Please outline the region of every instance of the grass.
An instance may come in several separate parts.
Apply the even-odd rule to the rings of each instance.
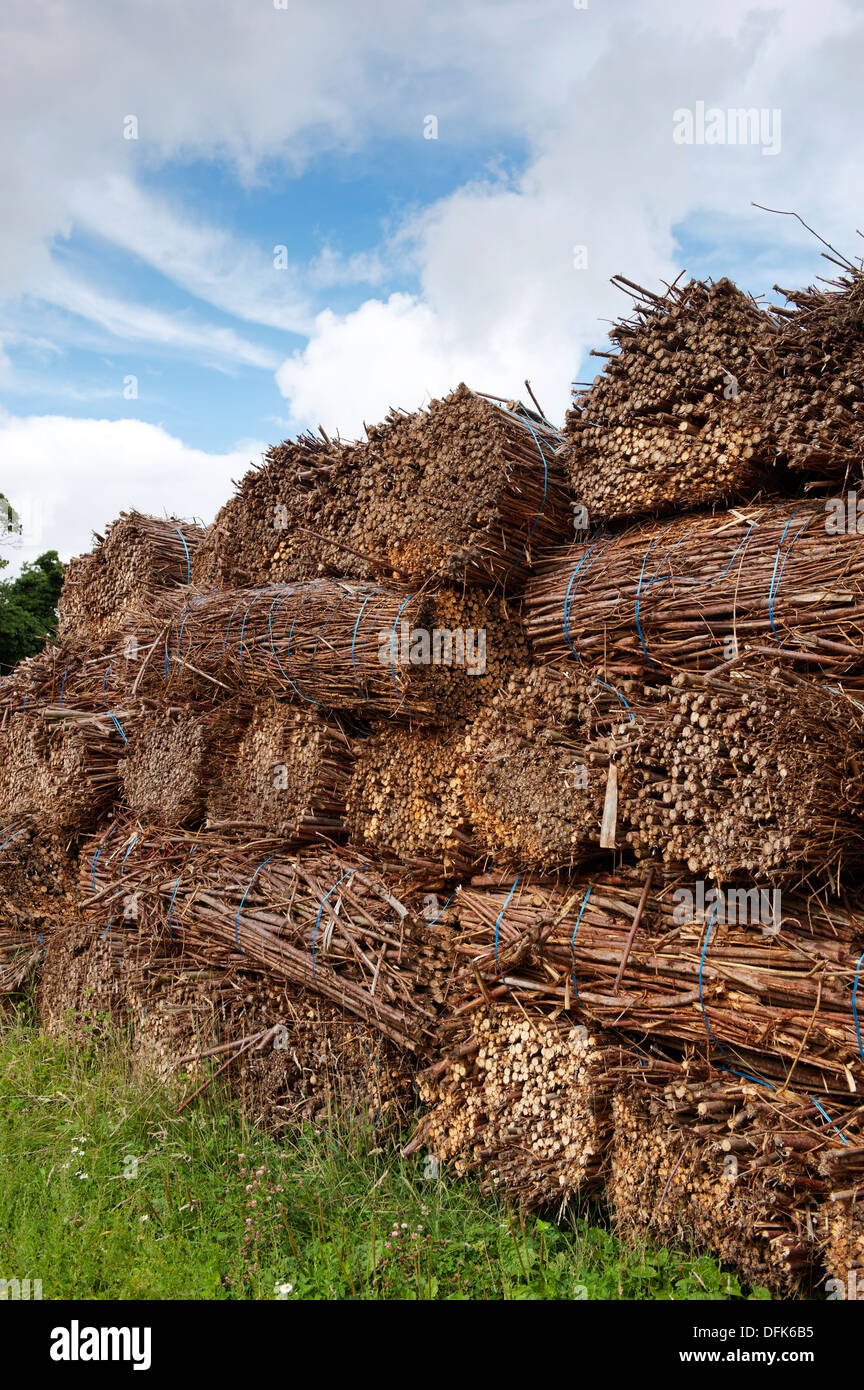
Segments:
[[[209,1093],[178,1117],[175,1092],[131,1074],[119,1039],[89,1037],[73,1045],[56,1043],[36,1030],[22,1011],[0,1021],[0,1278],[41,1279],[44,1299],[507,1299],[705,1300],[742,1298],[738,1282],[710,1258],[621,1244],[591,1212],[567,1216],[562,1224],[517,1212],[480,1195],[475,1184],[445,1177],[426,1179],[423,1156],[402,1160],[397,1146],[361,1129],[317,1131],[311,1126],[276,1139],[251,1130],[224,1092]]]

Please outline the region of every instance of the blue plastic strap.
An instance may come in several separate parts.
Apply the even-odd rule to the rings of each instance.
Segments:
[[[357,634],[362,617],[366,607],[373,595],[381,590],[381,586],[375,586],[366,597],[362,605],[356,621],[352,638],[351,654],[352,666],[359,688],[359,679],[357,675],[357,670],[355,656],[355,650]],[[364,690],[363,695],[364,701],[369,701]]]
[[[258,874],[263,867],[272,860],[273,856],[271,855],[260,864],[256,869],[243,895],[235,917],[235,942],[238,948],[242,951],[239,945],[239,916],[248,894]]]
[[[827,1113],[816,1097],[810,1095],[810,1100],[839,1136],[844,1144],[848,1147],[848,1141]]]
[[[191,580],[191,561],[188,546],[185,538],[179,528],[175,527],[175,529],[183,544],[187,563],[187,585]]]
[[[590,885],[583,899],[571,939],[570,947],[571,959],[571,967],[574,991],[574,997],[578,998],[578,987],[576,982],[575,963],[575,955],[574,951],[575,939],[587,902],[593,889],[593,885]]]
[[[311,957],[312,961],[312,979],[316,981],[315,960],[317,935],[324,906],[327,900],[341,882],[355,872],[371,867],[367,865],[359,865],[347,870],[331,887],[325,895],[320,904],[313,933]]]
[[[513,884],[495,923],[494,951],[496,967],[499,975],[503,979],[498,960],[498,952],[499,930],[501,921],[521,877],[521,873],[516,878]]]

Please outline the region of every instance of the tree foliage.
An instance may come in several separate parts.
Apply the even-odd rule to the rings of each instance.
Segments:
[[[45,553],[32,562],[26,562],[17,578],[0,582],[0,675],[4,674],[20,660],[39,651],[43,645],[46,637],[55,631],[57,620],[56,608],[63,582],[64,566],[60,561],[57,552],[52,550]]]

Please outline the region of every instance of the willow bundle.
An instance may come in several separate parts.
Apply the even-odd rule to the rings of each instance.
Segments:
[[[131,996],[135,1062],[158,1076],[188,1076],[186,1104],[206,1085],[216,1068],[255,1128],[274,1130],[296,1123],[344,1123],[362,1114],[381,1132],[403,1118],[411,1095],[410,1071],[405,1055],[371,1026],[357,1021],[334,1004],[295,987],[281,988],[261,973],[235,973],[173,961],[171,973],[163,973],[155,988],[134,989]]]
[[[770,429],[746,410],[754,382],[754,352],[774,326],[766,313],[728,280],[671,287],[662,299],[616,276],[618,284],[633,292],[637,305],[633,319],[615,325],[608,335],[618,350],[610,359],[588,390],[577,392],[565,425],[569,447],[565,455],[571,489],[592,520],[609,520],[745,498],[763,487],[773,456]]]
[[[455,950],[462,963],[455,975],[449,1016],[439,1026],[443,1037],[494,999],[545,1012],[565,1011],[571,1020],[652,1041],[679,1052],[689,1048],[777,1088],[793,1085],[848,1100],[864,1082],[854,992],[864,939],[864,917],[804,896],[765,894],[734,884],[705,895],[699,911],[697,884],[657,872],[641,880],[630,870],[549,886],[522,878],[509,888],[461,888],[451,906],[461,930]]]
[[[767,334],[762,348],[752,414],[762,427],[771,430],[779,459],[793,470],[813,474],[839,488],[861,479],[864,450],[861,440],[861,415],[864,408],[864,348],[860,332],[864,318],[864,277],[859,266],[846,262],[843,275],[833,281],[792,292],[775,287],[794,308],[773,309],[776,331]]]
[[[512,672],[524,666],[530,660],[528,643],[521,620],[503,598],[474,587],[461,590],[442,589],[431,595],[431,632],[429,640],[416,630],[413,636],[400,624],[394,645],[396,655],[403,661],[413,653],[422,659],[414,678],[418,685],[426,683],[438,724],[470,718],[487,704],[504,685]],[[431,662],[425,665],[427,646],[431,647]]]
[[[828,1229],[823,1256],[828,1279],[834,1282],[827,1286],[830,1299],[864,1301],[864,1208],[862,1204],[860,1187],[839,1197],[834,1194],[827,1208],[827,1223]]]
[[[832,674],[861,670],[864,659],[864,536],[850,533],[833,534],[824,505],[815,501],[755,506],[712,515],[686,515],[665,524],[642,524],[617,536],[576,545],[541,567],[526,587],[525,622],[537,659],[559,665],[577,662],[612,679],[646,668],[705,670],[752,653],[757,663],[767,650]]]
[[[48,939],[38,981],[37,1006],[40,1025],[54,1037],[78,1036],[122,1021],[125,985],[123,972],[118,969],[117,960],[125,944],[121,935],[93,930],[92,924],[72,916],[61,923]]]
[[[25,928],[29,931],[48,931],[53,920],[67,910],[73,899],[74,875],[63,841],[49,833],[37,832],[31,825],[18,823],[0,827],[0,923],[6,927]]]
[[[70,911],[72,896],[68,864],[62,845],[49,836],[37,835],[30,826],[0,826],[0,997],[19,993],[36,975],[44,956],[46,943],[63,917]]]
[[[621,752],[621,822],[631,827],[621,837],[641,857],[659,854],[668,862],[683,862],[691,871],[722,881],[740,873],[774,881],[833,880],[864,845],[864,773],[858,753],[864,716],[861,704],[814,682],[776,670],[761,678],[731,675],[706,682],[695,676],[676,675],[669,699],[640,710],[638,736]]]
[[[25,712],[10,715],[9,711],[0,732],[0,755],[5,773],[0,783],[0,821],[15,827],[31,821],[39,810],[40,770],[37,735],[41,727],[33,715]]]
[[[222,962],[195,961],[177,941],[161,940],[137,922],[115,922],[107,930],[81,920],[65,925],[47,941],[38,995],[41,1023],[56,1036],[75,1036],[111,1022],[126,1034],[131,1062],[137,1068],[162,1078],[183,1077],[187,1102],[218,1073],[255,1126],[272,1129],[306,1120],[344,1122],[363,1114],[381,1131],[404,1118],[411,1095],[411,1071],[406,1057],[377,1031],[328,1001],[242,965],[226,970]],[[4,942],[0,934],[0,971],[4,960]]]
[[[756,1087],[685,1068],[662,1084],[652,1084],[650,1064],[646,1081],[634,1072],[630,1087],[620,1089],[614,1101],[614,1142],[608,1189],[613,1216],[621,1234],[649,1235],[652,1242],[677,1245],[686,1240],[736,1267],[750,1284],[765,1286],[781,1296],[791,1294],[808,1274],[817,1254],[818,1203],[823,1194],[807,1160],[809,1148],[823,1145],[826,1126],[814,1112],[789,1100],[764,1099]]]
[[[499,402],[461,387],[418,413],[391,412],[383,424],[367,429],[368,441],[350,445],[305,437],[268,450],[262,468],[248,473],[234,498],[223,508],[192,572],[196,583],[232,586],[295,583],[327,575],[353,578],[494,583],[515,574],[535,552],[567,534],[569,516],[562,469],[557,453],[562,437],[546,420],[515,402]]]
[[[104,537],[98,536],[94,550],[71,561],[67,569],[59,604],[59,635],[61,639],[97,640],[118,631],[128,611],[147,606],[157,594],[188,583],[191,577],[191,560],[204,532],[193,523],[176,518],[160,519],[133,511],[123,514],[108,527]]]
[[[264,1048],[251,1048],[241,1056],[231,1085],[254,1125],[271,1129],[308,1121],[317,1125],[344,1125],[362,1116],[380,1134],[403,1126],[414,1100],[414,1079],[411,1058],[369,1024],[362,1023],[330,1001],[296,988],[284,988],[274,1000],[267,996],[267,1011],[261,1013],[261,1027],[277,1029]],[[254,1018],[242,1024],[246,1035],[254,1026]]]
[[[477,854],[462,798],[461,763],[464,733],[458,725],[454,730],[386,728],[356,743],[354,768],[346,795],[346,825],[358,852],[372,852],[395,859],[427,876],[459,877],[469,872]]]
[[[218,782],[212,784],[207,797],[208,823],[215,828],[224,823],[251,825],[298,844],[321,838],[343,838],[346,793],[353,765],[353,742],[336,717],[326,718],[315,710],[299,710],[274,702],[257,704],[239,734]]]
[[[401,623],[426,630],[432,627],[430,601],[425,597],[399,594],[372,584],[322,580],[306,584],[186,595],[182,604],[166,603],[158,608],[153,626],[157,634],[149,669],[149,683],[140,687],[155,695],[160,686],[173,692],[174,672],[192,674],[196,688],[275,696],[319,707],[390,713],[429,709],[429,693],[413,689],[428,683],[429,668],[401,660],[391,639]]]
[[[618,1049],[564,1019],[551,1019],[514,1007],[482,1012],[472,1020],[471,1034],[420,1077],[421,1098],[434,1109],[424,1118],[406,1151],[410,1153],[424,1144],[439,1160],[454,1161],[458,1173],[478,1169],[482,1187],[499,1191],[529,1207],[567,1202],[572,1196],[598,1190],[603,1179],[611,1130],[612,1079],[616,1072]]]
[[[604,812],[610,792],[610,778],[617,778],[616,756],[630,738],[632,683],[626,681],[617,689],[570,671],[523,668],[514,672],[506,686],[470,724],[464,742],[464,766],[460,779],[463,800],[479,844],[499,863],[540,868],[573,865],[597,853],[604,841]]]
[[[136,920],[181,941],[185,951],[198,952],[229,969],[244,965],[311,990],[375,1027],[400,1046],[416,1050],[430,1034],[442,996],[448,958],[417,915],[402,904],[373,865],[324,851],[307,852],[290,859],[281,857],[278,839],[245,843],[219,835],[150,830],[117,824],[82,854],[82,887],[87,894],[84,906],[108,925],[133,900]]]
[[[230,704],[205,707],[151,705],[144,708],[126,745],[118,769],[124,803],[139,815],[162,823],[180,826],[203,819],[208,794],[221,778],[233,744],[240,740],[249,707]]]
[[[134,710],[84,709],[48,704],[38,710],[11,718],[5,737],[11,771],[0,796],[0,812],[5,820],[31,819],[51,833],[91,829],[119,795],[119,762],[136,717]]]

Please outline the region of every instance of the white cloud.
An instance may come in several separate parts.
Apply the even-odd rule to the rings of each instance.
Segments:
[[[646,7],[618,3],[599,24],[576,12],[571,21],[592,25],[587,49],[571,39],[572,80],[558,88],[554,114],[543,92],[545,123],[526,122],[533,155],[519,179],[491,178],[468,184],[408,219],[396,240],[400,253],[411,252],[422,289],[414,298],[370,299],[353,313],[320,315],[308,346],[281,366],[276,378],[299,425],[319,423],[351,433],[389,402],[416,408],[425,394],[460,380],[503,395],[520,392],[527,376],[551,419],[562,419],[570,384],[588,347],[602,347],[609,319],[629,312],[629,302],[607,282],[617,271],[653,288],[682,270],[676,236],[689,221],[714,237],[710,271],[751,281],[758,247],[758,290],[821,273],[820,248],[792,219],[775,218],[751,208],[752,201],[798,210],[830,239],[849,248],[860,214],[856,200],[863,170],[857,92],[864,41],[864,17],[839,0],[827,0],[817,15],[806,6],[764,11],[736,1],[710,14],[682,2]],[[758,147],[678,146],[672,139],[674,110],[700,101],[724,107],[781,108],[784,136],[780,155],[767,159]],[[517,108],[525,83],[537,89],[537,47],[555,42],[553,34],[526,38],[526,50],[508,56]],[[813,71],[832,72],[829,86],[813,91]],[[573,267],[576,246],[587,248],[587,270]],[[553,63],[545,50],[538,71]]]
[[[91,531],[100,531],[123,510],[135,508],[150,514],[171,514],[208,521],[233,492],[232,482],[243,475],[252,462],[257,462],[264,446],[261,442],[247,442],[222,455],[189,447],[160,427],[136,420],[79,419],[60,416],[14,417],[0,412],[0,491],[7,495],[23,520],[24,531],[21,546],[0,552],[17,566],[48,549],[57,549],[64,560],[91,547]]]
[[[137,186],[128,176],[113,174],[95,183],[82,184],[72,191],[69,206],[76,223],[125,249],[195,296],[237,318],[294,333],[306,333],[311,323],[312,313],[295,264],[278,269],[274,265],[274,246],[241,240],[216,227],[209,226]],[[285,245],[284,238],[274,244]]]

